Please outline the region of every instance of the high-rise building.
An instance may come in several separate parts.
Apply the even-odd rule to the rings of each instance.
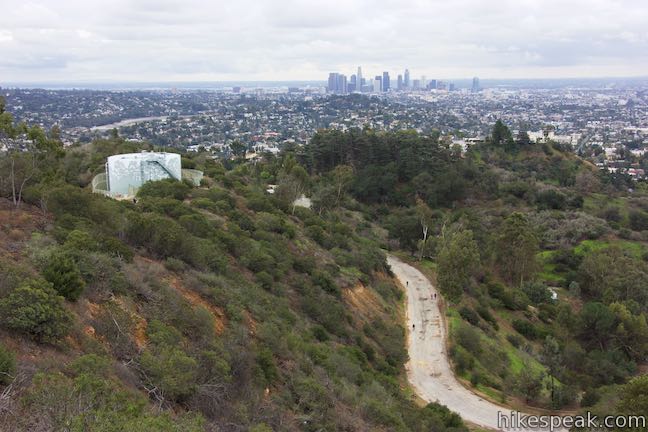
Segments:
[[[448,91],[454,91],[455,89],[455,84],[453,83],[449,83],[448,86]]]
[[[347,79],[346,75],[342,74],[338,74],[337,81],[337,85],[336,92],[339,94],[345,94],[348,92],[347,85]]]
[[[363,82],[362,71],[360,66],[358,66],[357,73],[357,90],[358,92],[362,92],[362,87],[364,83]]]
[[[408,69],[405,69],[404,76],[404,81],[403,83],[405,89],[410,88],[410,73]]]
[[[397,79],[397,90],[399,91],[403,90],[403,78],[402,74],[398,74]]]
[[[328,93],[340,94],[344,94],[348,93],[348,86],[347,79],[346,75],[334,72],[331,72],[329,75],[327,89]]]
[[[472,87],[471,91],[474,92],[479,92],[480,90],[480,84],[479,79],[478,77],[474,77],[472,83]]]
[[[415,90],[420,90],[421,88],[421,80],[417,79],[414,79],[412,83],[412,89]]]
[[[433,79],[429,81],[427,87],[430,90],[436,90],[437,88],[437,80],[435,79]]]
[[[329,73],[328,82],[328,86],[327,88],[328,92],[332,93],[336,93],[337,89],[338,80],[338,76],[339,74],[334,72],[330,72],[332,73]]]
[[[425,75],[424,74],[421,78],[421,82],[420,85],[421,89],[426,89],[427,87],[427,80]]]
[[[384,92],[388,92],[390,89],[390,77],[388,72],[386,70],[382,75],[382,91]]]
[[[377,93],[382,91],[382,77],[380,76],[376,76],[373,82],[373,92],[375,92]]]

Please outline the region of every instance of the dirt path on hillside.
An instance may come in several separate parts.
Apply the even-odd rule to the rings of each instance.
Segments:
[[[457,381],[450,366],[446,351],[446,330],[438,303],[439,295],[428,279],[418,270],[389,254],[388,262],[393,272],[406,290],[407,298],[407,317],[409,361],[406,366],[409,381],[419,397],[429,402],[437,402],[456,412],[466,421],[489,429],[506,431],[533,432],[549,430],[540,428],[526,428],[516,429],[498,428],[498,413],[510,417],[511,410],[483,399],[470,391]],[[556,431],[565,429],[553,429]]]

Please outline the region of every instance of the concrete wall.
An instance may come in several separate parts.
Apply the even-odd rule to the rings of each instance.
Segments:
[[[107,185],[111,196],[127,195],[130,196],[134,195],[141,186],[148,181],[153,181],[171,178],[178,180],[182,180],[181,163],[181,155],[173,153],[155,153],[143,152],[141,153],[121,154],[108,157],[106,165]]]

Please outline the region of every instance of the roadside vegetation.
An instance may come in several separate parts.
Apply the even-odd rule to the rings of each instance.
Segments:
[[[402,294],[392,280],[371,222],[355,209],[341,206],[348,201],[348,179],[334,184],[335,207],[322,211],[293,206],[294,200],[311,187],[311,179],[292,151],[251,165],[240,159],[223,164],[200,154],[183,155],[183,163],[205,171],[206,177],[200,188],[173,181],[150,182],[140,189],[136,202],[114,200],[90,193],[89,182],[103,167],[106,155],[152,148],[146,144],[128,143],[117,137],[63,149],[56,135],[12,123],[9,113],[0,112],[2,141],[11,145],[0,159],[0,429],[15,431],[314,431],[327,430],[466,431],[460,417],[435,403],[419,407],[404,384],[404,363],[407,359],[401,315]],[[279,184],[275,194],[266,193],[267,184]],[[13,199],[16,183],[20,185],[20,198]]]
[[[466,431],[460,417],[437,404],[418,406],[406,383],[404,365],[407,360],[403,322],[403,294],[391,277],[384,250],[404,252],[433,275],[446,300],[451,339],[450,353],[457,375],[491,399],[553,409],[590,407],[607,412],[625,412],[641,405],[645,379],[636,378],[648,354],[648,253],[648,198],[644,185],[601,172],[554,143],[532,143],[522,135],[514,139],[506,126],[498,122],[487,142],[462,152],[434,134],[320,131],[304,149],[287,146],[281,154],[246,163],[242,149],[233,160],[216,161],[204,153],[183,154],[183,164],[205,172],[201,187],[173,181],[150,182],[140,189],[136,202],[116,201],[90,192],[89,184],[111,154],[157,149],[145,143],[124,142],[118,135],[63,149],[57,132],[15,123],[0,103],[0,138],[6,149],[0,160],[0,430],[283,431],[357,430],[388,431]],[[312,199],[311,209],[294,204],[304,194]]]
[[[506,126],[498,121],[485,143],[473,146],[464,153],[435,136],[423,137],[411,132],[378,135],[372,131],[322,132],[308,145],[305,161],[323,181],[345,165],[358,174],[349,188],[359,207],[387,231],[383,239],[389,249],[406,251],[437,283],[448,303],[447,318],[450,329],[450,354],[457,375],[486,396],[499,402],[550,409],[577,409],[595,406],[613,413],[626,382],[642,372],[648,353],[648,255],[646,251],[648,236],[648,197],[646,185],[622,176],[602,172],[554,142],[531,143],[523,132],[514,138]],[[607,403],[597,405],[606,396]]]

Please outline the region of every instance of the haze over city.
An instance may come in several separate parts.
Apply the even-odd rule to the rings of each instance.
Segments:
[[[641,0],[607,1],[539,0],[486,2],[471,0],[448,2],[377,0],[354,0],[345,2],[284,0],[221,2],[208,3],[194,0],[136,1],[59,1],[37,0],[16,4],[3,0],[0,22],[0,79],[5,83],[17,82],[152,81],[324,80],[330,71],[342,71],[349,74],[361,64],[368,73],[397,72],[407,67],[417,74],[445,78],[553,78],[645,75],[648,65],[648,11]]]

